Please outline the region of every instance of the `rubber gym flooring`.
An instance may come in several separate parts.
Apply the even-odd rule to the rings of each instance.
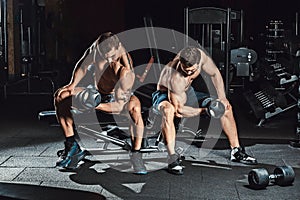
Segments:
[[[199,199],[300,199],[300,193],[300,149],[289,146],[290,141],[296,139],[295,131],[296,123],[296,109],[292,109],[268,120],[263,127],[256,127],[258,121],[250,112],[238,95],[232,98],[239,133],[240,141],[245,147],[247,152],[257,158],[259,164],[254,167],[228,161],[230,153],[228,142],[222,133],[211,147],[203,146],[201,142],[188,143],[178,140],[178,146],[184,147],[185,165],[184,175],[180,176],[169,174],[166,170],[166,152],[143,154],[149,174],[141,176],[133,174],[129,161],[129,157],[127,152],[110,145],[111,150],[101,151],[85,159],[76,170],[60,170],[54,167],[57,157],[56,152],[63,147],[63,137],[61,129],[47,120],[39,121],[37,117],[39,111],[53,109],[51,96],[9,96],[7,100],[1,100],[0,135],[0,199],[122,199],[171,199],[185,200]],[[296,173],[295,181],[292,185],[283,187],[271,183],[264,190],[254,190],[249,187],[247,177],[250,170],[254,168],[265,168],[272,174],[275,166],[291,165]],[[89,148],[104,145],[82,135],[80,142],[83,146]]]

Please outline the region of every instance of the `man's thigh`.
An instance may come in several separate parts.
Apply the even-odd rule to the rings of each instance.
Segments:
[[[168,97],[168,93],[167,92],[163,92],[158,90],[159,91],[154,92],[152,95],[152,103],[153,111],[157,114],[161,113],[160,112],[159,107],[164,103],[162,102],[166,102],[163,104],[165,104],[169,101]]]

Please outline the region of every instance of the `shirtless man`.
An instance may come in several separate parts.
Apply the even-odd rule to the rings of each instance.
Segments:
[[[84,154],[74,137],[74,131],[73,127],[74,123],[72,112],[80,110],[74,103],[81,100],[80,97],[82,93],[87,91],[87,89],[79,86],[80,81],[87,75],[90,68],[94,68],[94,76],[90,83],[94,89],[95,102],[89,103],[90,109],[100,110],[109,113],[117,114],[124,113],[129,113],[130,119],[130,128],[132,143],[132,150],[130,156],[135,173],[140,174],[147,174],[140,151],[143,136],[144,126],[141,114],[141,107],[139,99],[135,96],[131,94],[131,89],[134,83],[135,76],[133,70],[132,61],[130,56],[120,42],[117,36],[109,32],[101,35],[85,52],[83,56],[77,63],[73,72],[70,83],[63,87],[57,90],[54,96],[54,101],[57,118],[63,130],[66,139],[65,144],[65,148],[56,164],[60,167],[67,168],[73,168],[72,156],[76,156],[79,160],[83,158]],[[89,106],[86,104],[85,109]]]
[[[231,161],[240,162],[246,164],[255,164],[257,163],[256,159],[246,154],[243,148],[240,147],[236,125],[231,106],[225,95],[224,85],[222,77],[218,69],[213,61],[203,49],[192,47],[186,47],[170,62],[162,70],[157,86],[157,90],[152,94],[153,108],[162,115],[162,133],[164,137],[169,156],[168,161],[168,172],[175,174],[183,174],[183,168],[180,157],[175,152],[175,141],[176,133],[173,121],[175,116],[178,117],[191,117],[200,115],[206,108],[192,107],[196,102],[191,102],[190,96],[195,95],[195,92],[199,102],[203,99],[209,97],[209,95],[201,92],[196,92],[191,85],[192,81],[199,76],[202,70],[208,74],[212,81],[217,93],[217,98],[225,107],[225,113],[220,119],[222,127],[229,141],[231,148]]]

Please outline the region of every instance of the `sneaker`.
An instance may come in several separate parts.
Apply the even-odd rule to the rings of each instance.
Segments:
[[[82,160],[85,156],[85,151],[81,150],[80,147],[76,141],[71,144],[71,145],[66,142],[64,143],[65,145],[65,149],[63,150],[58,151],[59,160],[56,162],[56,166],[59,167],[70,169],[73,169],[77,167],[78,162]]]
[[[168,163],[168,172],[176,175],[183,175],[183,170],[184,166],[182,165],[182,161],[181,157],[176,154],[173,154],[169,156],[168,161],[169,165]]]
[[[239,162],[245,164],[251,164],[249,165],[257,164],[257,160],[253,157],[252,157],[245,153],[245,149],[241,147],[236,147],[231,150],[231,161],[235,162]]]
[[[142,153],[138,151],[137,151],[130,153],[130,158],[133,168],[135,174],[143,175],[147,174],[147,171],[142,158]]]

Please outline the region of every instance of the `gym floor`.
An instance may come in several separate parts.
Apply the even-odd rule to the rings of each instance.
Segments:
[[[2,113],[0,119],[1,126],[0,139],[0,199],[101,199],[176,199],[180,200],[207,199],[300,199],[300,181],[298,177],[300,173],[300,149],[289,146],[289,141],[296,139],[295,129],[296,125],[296,109],[292,109],[268,120],[263,127],[256,127],[258,120],[254,118],[239,97],[233,95],[232,100],[239,131],[240,140],[248,153],[255,156],[260,163],[254,167],[228,161],[230,153],[228,142],[222,134],[212,149],[201,146],[197,141],[191,145],[184,144],[180,140],[179,145],[187,146],[184,153],[186,159],[183,164],[186,166],[183,177],[170,174],[166,171],[166,152],[143,154],[149,174],[143,176],[133,175],[130,167],[128,153],[122,150],[112,150],[88,157],[77,170],[60,170],[54,167],[57,159],[56,151],[62,148],[64,139],[60,127],[54,126],[47,121],[39,121],[37,117],[39,111],[53,109],[51,96],[9,96],[7,100],[1,100],[0,108]],[[254,168],[266,168],[271,174],[276,166],[287,165],[292,166],[296,174],[293,185],[284,187],[271,184],[263,190],[254,190],[249,187],[247,176],[250,170]],[[82,145],[99,145],[87,138],[81,137]]]

